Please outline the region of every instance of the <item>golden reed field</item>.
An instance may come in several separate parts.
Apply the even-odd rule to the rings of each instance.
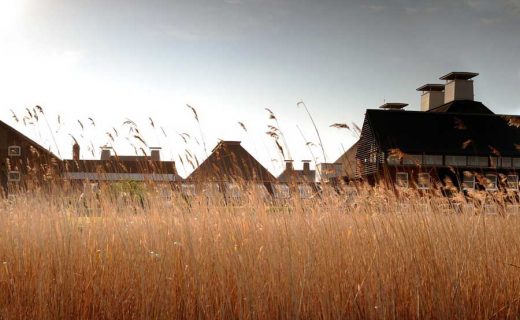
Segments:
[[[471,205],[461,198],[445,198],[435,193],[420,196],[412,191],[399,194],[380,187],[360,187],[356,193],[346,197],[326,190],[323,195],[304,200],[294,198],[270,203],[253,194],[244,194],[241,199],[227,205],[220,198],[196,197],[187,199],[176,193],[166,196],[149,185],[138,193],[118,192],[102,187],[99,192],[53,194],[33,192],[1,200],[0,215],[0,319],[382,319],[491,319],[518,318],[520,314],[520,216],[515,215],[519,207],[496,200],[484,202],[484,195],[475,195]]]

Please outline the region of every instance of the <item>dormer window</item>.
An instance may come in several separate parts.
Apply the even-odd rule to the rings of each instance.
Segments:
[[[19,146],[13,145],[8,147],[8,156],[13,157],[17,157],[21,156],[21,147]]]
[[[19,182],[21,179],[21,175],[19,171],[9,171],[8,176],[8,181],[11,182]]]

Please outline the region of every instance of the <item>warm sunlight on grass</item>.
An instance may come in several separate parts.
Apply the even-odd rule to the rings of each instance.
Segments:
[[[345,196],[328,195],[310,200],[290,199],[281,203],[265,203],[251,194],[234,206],[203,197],[187,199],[175,194],[165,198],[150,188],[144,199],[102,190],[99,194],[53,196],[36,194],[20,195],[1,202],[0,235],[0,318],[54,319],[77,318],[114,319],[196,318],[219,319],[243,318],[254,319],[301,318],[430,318],[498,318],[515,317],[519,311],[520,273],[519,217],[512,215],[513,207],[494,203],[497,215],[484,214],[494,211],[479,205],[456,204],[451,200],[434,195],[422,197],[413,194],[397,196],[383,189],[363,189],[347,202]]]

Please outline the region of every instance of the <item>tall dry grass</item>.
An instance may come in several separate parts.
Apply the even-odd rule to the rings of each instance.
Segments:
[[[254,195],[245,195],[246,199],[233,206],[201,197],[187,200],[176,194],[164,199],[151,186],[142,200],[123,193],[115,194],[104,189],[98,194],[25,194],[1,201],[0,228],[0,319],[268,319],[430,318],[447,319],[518,318],[520,301],[520,218],[510,214],[513,207],[501,207],[497,215],[488,215],[482,206],[456,205],[438,195],[420,196],[412,193],[398,196],[387,190],[365,188],[349,198],[328,193],[321,198],[306,200],[290,199],[282,203],[266,203]]]

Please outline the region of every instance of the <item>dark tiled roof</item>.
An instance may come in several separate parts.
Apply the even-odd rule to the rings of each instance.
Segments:
[[[493,155],[492,148],[496,149],[502,156],[520,156],[520,152],[515,146],[520,143],[520,129],[508,124],[509,118],[517,116],[511,116],[488,114],[460,113],[430,112],[402,111],[400,112],[370,109],[365,114],[379,146],[383,151],[393,148],[397,148],[406,153],[452,154],[471,155]]]
[[[435,108],[427,111],[428,112],[441,112],[458,113],[462,113],[491,114],[495,114],[481,102],[468,100],[456,100],[451,102],[450,102]]]
[[[64,172],[82,172],[115,173],[150,173],[173,174],[177,174],[174,161],[163,161],[141,160],[123,160],[112,157],[108,160],[81,160],[77,161],[73,160],[63,160]]]
[[[242,147],[238,141],[221,141],[213,150],[211,155],[203,162],[200,165],[187,179],[193,181],[252,181],[273,182],[277,179],[264,167],[246,150]]]

